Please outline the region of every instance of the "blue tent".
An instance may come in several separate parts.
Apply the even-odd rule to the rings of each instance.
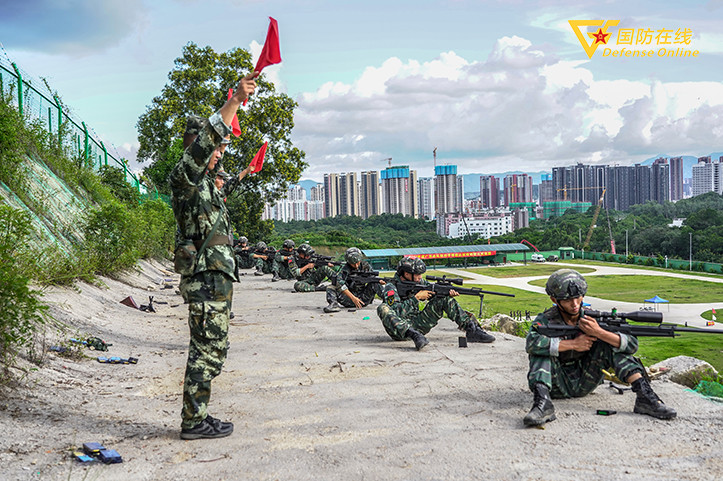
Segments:
[[[657,304],[663,303],[667,303],[668,305],[668,312],[669,310],[669,301],[659,297],[660,296],[656,295],[653,298],[644,300],[644,303],[651,303],[655,305],[655,309],[657,312]]]

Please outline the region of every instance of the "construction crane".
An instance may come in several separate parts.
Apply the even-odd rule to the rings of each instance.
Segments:
[[[388,158],[382,159],[379,161],[388,162],[388,167],[391,167],[392,158],[390,157]]]
[[[600,197],[592,219],[591,224],[589,229],[584,243],[581,249],[585,250],[588,247],[592,234],[594,228],[600,212],[603,203],[604,197],[606,190],[607,189],[603,188],[602,193]]]
[[[525,243],[532,247],[535,251],[535,252],[539,252],[539,249],[535,246],[525,239],[523,239],[522,238],[521,243]]]
[[[602,189],[604,190],[606,188],[599,186],[594,186],[590,187],[565,187],[555,190],[558,192],[562,191],[563,193],[563,200],[568,200],[567,197],[567,191],[570,190],[570,191],[575,190],[588,190],[593,189],[598,190]]]

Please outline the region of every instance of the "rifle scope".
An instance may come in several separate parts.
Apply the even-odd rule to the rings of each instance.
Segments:
[[[426,278],[429,281],[437,281],[443,283],[449,283],[461,286],[463,285],[463,279],[459,277],[457,278],[447,278],[445,274],[445,276],[441,276],[427,275]]]
[[[663,320],[663,316],[661,312],[638,311],[623,313],[618,312],[614,314],[610,312],[591,310],[584,310],[585,315],[598,319],[602,318],[605,319],[625,319],[637,322],[655,323],[660,324]]]

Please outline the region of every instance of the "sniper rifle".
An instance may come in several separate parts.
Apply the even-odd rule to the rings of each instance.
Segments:
[[[429,284],[418,283],[413,281],[402,280],[396,284],[399,295],[403,299],[422,291],[432,291],[434,296],[450,296],[450,291],[454,290],[461,295],[467,295],[478,296],[480,300],[479,312],[478,316],[482,317],[482,306],[485,294],[489,294],[510,297],[515,297],[514,294],[483,290],[475,287],[472,288],[458,287],[463,285],[463,278],[451,278],[429,275],[425,277],[429,281],[437,281]]]
[[[681,332],[692,332],[708,334],[723,334],[723,330],[715,329],[703,329],[680,326],[672,324],[662,324],[663,318],[662,313],[656,312],[640,311],[624,313],[620,313],[615,310],[610,312],[591,310],[585,310],[581,313],[597,320],[599,326],[605,330],[616,333],[622,333],[639,337],[676,337]],[[544,325],[537,323],[531,327],[541,334],[550,337],[567,337],[572,338],[582,331],[576,326],[564,324],[554,324]],[[658,325],[639,325],[627,324],[627,320]]]

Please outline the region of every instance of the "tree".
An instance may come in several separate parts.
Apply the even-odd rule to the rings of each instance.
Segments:
[[[192,42],[183,47],[182,56],[175,60],[175,67],[168,75],[169,81],[138,120],[139,143],[138,160],[152,162],[143,172],[161,193],[169,194],[168,175],[182,154],[182,140],[187,116],[192,114],[209,117],[225,103],[229,88],[235,88],[242,73],[253,69],[249,52],[238,47],[223,53],[217,53],[209,46],[201,48]],[[264,142],[268,140],[268,147],[262,171],[247,176],[228,202],[232,215],[232,222],[240,236],[252,231],[256,235],[267,233],[273,224],[262,224],[260,219],[264,204],[281,198],[290,184],[297,182],[306,165],[305,153],[291,144],[290,134],[294,125],[293,110],[298,104],[286,95],[276,92],[274,86],[261,75],[257,80],[257,91],[249,101],[247,110],[239,110],[238,115],[242,133],[238,138],[233,137],[222,161],[226,172],[235,173],[246,167]]]

